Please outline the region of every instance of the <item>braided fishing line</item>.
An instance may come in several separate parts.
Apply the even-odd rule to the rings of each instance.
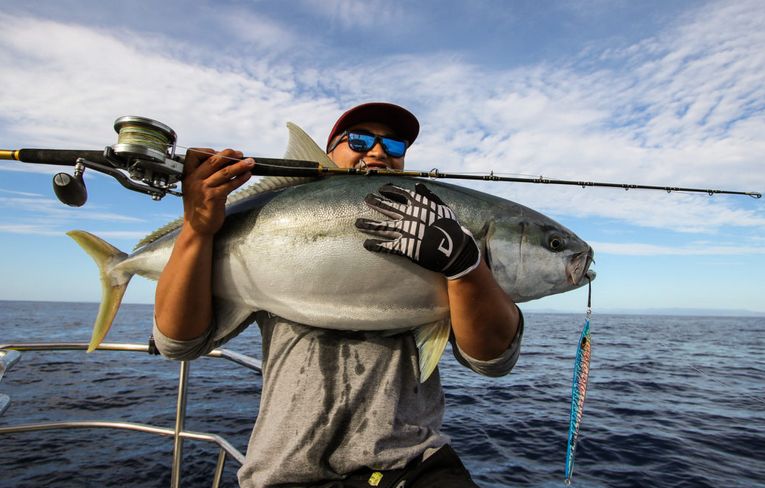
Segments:
[[[712,382],[725,387],[730,386],[722,381],[712,376],[700,368],[693,364],[688,364],[687,368],[691,369]],[[746,393],[739,393],[738,396],[765,405],[765,398]],[[671,346],[668,344],[653,337],[652,340],[658,344],[663,346],[669,350],[675,350],[676,348]]]
[[[144,146],[162,153],[166,152],[168,148],[174,145],[170,137],[166,131],[140,123],[134,122],[125,122],[119,128],[117,144],[131,144]]]

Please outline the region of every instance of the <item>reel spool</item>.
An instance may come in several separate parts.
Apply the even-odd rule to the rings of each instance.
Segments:
[[[176,132],[163,123],[151,119],[138,116],[125,116],[117,119],[114,124],[114,128],[118,135],[117,143],[106,147],[104,155],[109,162],[116,167],[127,171],[131,179],[140,181],[157,190],[158,194],[152,194],[153,199],[160,199],[167,191],[176,187],[176,183],[181,180],[183,172],[183,163],[179,161],[175,154]]]

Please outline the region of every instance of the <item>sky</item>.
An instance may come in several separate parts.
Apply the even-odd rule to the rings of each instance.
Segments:
[[[178,135],[179,153],[190,147],[236,148],[254,156],[281,157],[287,144],[287,120],[298,124],[322,144],[336,118],[347,108],[367,101],[388,101],[406,106],[418,116],[423,130],[407,156],[407,167],[567,179],[764,192],[765,188],[765,12],[760,1],[497,1],[296,0],[292,1],[134,2],[3,0],[0,9],[0,148],[101,149],[116,142],[113,121],[123,115],[142,115],[170,125]],[[744,310],[765,312],[765,201],[748,197],[506,183],[483,183],[469,185],[539,210],[569,228],[596,249],[593,309],[667,309]],[[158,203],[94,172],[86,172],[89,200],[82,208],[68,208],[56,200],[50,180],[61,168],[2,161],[0,165],[0,300],[100,301],[100,287],[96,265],[64,233],[71,229],[86,229],[128,252],[146,234],[181,214],[181,200],[170,195]],[[582,289],[524,304],[526,310],[584,311],[587,292]],[[136,276],[127,291],[125,302],[153,303],[154,283]]]

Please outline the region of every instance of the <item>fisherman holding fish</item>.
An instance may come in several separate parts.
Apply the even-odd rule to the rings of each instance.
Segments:
[[[309,327],[262,309],[242,321],[242,327],[256,320],[261,331],[263,346],[263,383],[260,406],[244,464],[238,473],[241,487],[307,486],[338,487],[374,486],[439,487],[476,487],[441,429],[445,401],[437,368],[423,378],[416,336],[410,331],[366,332]],[[518,307],[496,282],[479,245],[452,210],[421,182],[408,188],[386,184],[365,199],[366,206],[378,212],[380,219],[358,218],[356,228],[367,236],[362,246],[386,259],[406,259],[443,276],[448,294],[449,319],[429,330],[451,340],[454,354],[461,364],[485,376],[505,376],[517,362],[524,323]],[[183,185],[184,219],[170,257],[160,277],[156,293],[154,338],[161,353],[182,360],[200,356],[220,344],[215,341],[217,297],[213,297],[213,259],[215,236],[224,224],[226,197],[248,181],[255,161],[234,150],[197,149],[187,152]],[[419,122],[407,109],[388,103],[367,103],[346,111],[332,128],[326,146],[328,157],[339,167],[403,169],[406,151],[419,134]]]

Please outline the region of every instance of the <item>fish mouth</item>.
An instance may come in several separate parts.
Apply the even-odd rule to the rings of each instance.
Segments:
[[[595,271],[589,269],[590,265],[593,263],[594,253],[593,249],[588,246],[587,250],[574,254],[566,267],[566,273],[569,283],[576,286],[580,286],[595,279],[596,275]]]

